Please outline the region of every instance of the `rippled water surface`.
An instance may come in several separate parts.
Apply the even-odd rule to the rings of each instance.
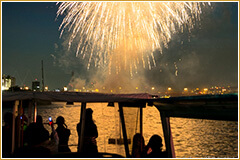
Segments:
[[[176,155],[176,157],[181,158],[231,158],[238,157],[238,122],[219,121],[195,119],[175,118],[170,118],[173,138]],[[87,104],[87,108],[93,108],[93,118],[98,128],[99,137],[97,139],[98,150],[102,152],[119,153],[124,156],[125,156],[123,145],[113,144],[108,144],[109,138],[114,139],[122,138],[121,124],[119,120],[119,113],[117,104],[113,107],[107,107],[107,103],[93,103]],[[81,105],[79,104],[72,105],[56,104],[48,106],[38,106],[38,114],[42,116],[44,122],[48,123],[48,117],[51,116],[55,122],[57,117],[61,115],[65,118],[67,126],[71,130],[71,134],[69,144],[73,146],[69,147],[73,151],[77,151],[78,136],[77,135],[76,126],[80,119],[80,115]],[[153,134],[158,134],[163,137],[162,127],[159,113],[155,107],[148,107],[143,109],[143,135],[145,139],[145,143],[146,145]],[[127,131],[129,138],[132,138],[135,133],[139,131],[139,109],[135,108],[124,108],[124,112]],[[51,132],[49,125],[44,126]],[[8,110],[3,108],[3,114]],[[131,152],[131,144],[129,146]]]

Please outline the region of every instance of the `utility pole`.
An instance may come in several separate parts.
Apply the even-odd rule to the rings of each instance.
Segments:
[[[44,85],[44,75],[43,64],[43,60],[41,61],[42,63],[42,91],[43,93],[45,88]]]

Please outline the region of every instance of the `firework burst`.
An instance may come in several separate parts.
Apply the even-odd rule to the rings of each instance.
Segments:
[[[201,7],[206,5],[206,3],[190,2],[64,2],[59,5],[57,16],[66,14],[59,28],[61,31],[60,37],[66,31],[70,33],[70,37],[68,43],[70,49],[74,41],[77,43],[76,52],[76,57],[81,57],[87,59],[88,63],[87,68],[89,69],[90,65],[94,64],[96,67],[107,66],[109,67],[109,74],[114,67],[117,74],[121,71],[129,69],[131,76],[133,72],[137,72],[139,66],[150,69],[156,65],[156,64],[153,52],[158,49],[162,54],[162,49],[168,47],[168,43],[175,32],[183,32],[184,27],[190,31],[194,26],[194,22],[200,19]]]

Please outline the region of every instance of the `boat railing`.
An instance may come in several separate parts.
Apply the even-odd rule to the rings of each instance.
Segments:
[[[14,151],[15,143],[15,119],[17,114],[21,114],[19,106],[21,109],[23,100],[29,100],[29,108],[34,108],[33,121],[36,122],[37,108],[37,102],[41,100],[57,101],[76,102],[81,102],[81,111],[80,120],[82,123],[80,137],[80,142],[83,142],[85,123],[84,124],[85,118],[86,104],[89,103],[108,102],[112,103],[114,102],[118,103],[119,111],[119,115],[121,122],[122,128],[123,142],[125,149],[126,157],[129,158],[130,157],[127,133],[125,124],[125,120],[123,111],[123,107],[136,107],[140,108],[140,134],[142,134],[143,122],[142,124],[143,118],[143,108],[146,107],[146,104],[155,106],[160,113],[165,142],[166,149],[169,158],[175,157],[175,153],[172,136],[170,122],[170,117],[182,117],[186,118],[209,119],[232,121],[238,121],[238,95],[209,95],[201,96],[181,97],[159,98],[151,98],[151,96],[147,94],[114,95],[112,94],[68,93],[29,93],[26,95],[23,93],[9,93],[6,95],[3,94],[3,101],[14,101],[13,110],[13,117],[12,148],[12,152]],[[59,154],[55,156],[70,158],[76,156],[88,156],[82,154],[83,143],[78,144],[80,153],[64,154]],[[110,156],[112,155],[116,157],[120,155],[106,154]],[[33,114],[30,111],[29,114]]]

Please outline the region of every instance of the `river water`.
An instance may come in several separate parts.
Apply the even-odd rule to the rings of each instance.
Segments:
[[[193,119],[177,118],[171,118],[170,120],[176,156],[178,158],[238,158],[238,122]],[[93,108],[93,118],[98,128],[99,135],[97,139],[97,143],[99,152],[117,153],[125,156],[124,145],[114,144],[109,144],[109,139],[118,139],[123,137],[121,133],[121,126],[117,104],[115,102],[115,107],[107,107],[107,103],[88,103],[87,108]],[[73,152],[77,151],[77,146],[78,138],[76,128],[77,123],[79,123],[81,106],[81,103],[72,105],[58,104],[38,106],[38,114],[42,116],[44,124],[48,122],[48,117],[51,116],[55,122],[58,116],[63,116],[68,127],[71,131],[71,135],[69,141],[70,148]],[[163,137],[162,127],[159,113],[156,108],[147,106],[147,107],[143,109],[143,134],[145,141],[146,145],[153,134],[157,134]],[[124,112],[127,131],[129,138],[132,138],[135,133],[139,131],[139,109],[135,108],[124,108]],[[44,126],[47,128],[51,134],[51,128],[47,125]],[[3,108],[3,113],[11,110]],[[131,143],[129,146],[131,152]],[[162,147],[165,151],[165,146]]]

